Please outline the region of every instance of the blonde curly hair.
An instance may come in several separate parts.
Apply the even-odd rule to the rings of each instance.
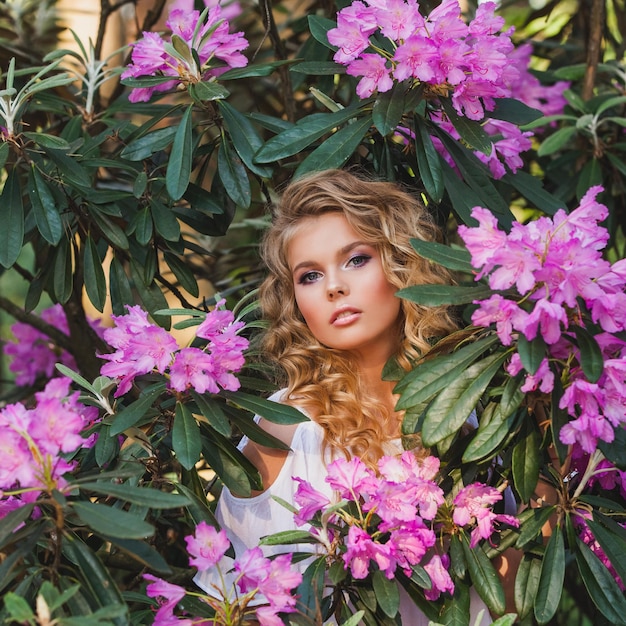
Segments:
[[[279,383],[287,388],[287,397],[307,410],[324,429],[324,445],[349,457],[356,454],[372,467],[384,453],[384,444],[395,423],[395,416],[378,402],[361,383],[356,365],[346,353],[322,345],[309,330],[296,304],[292,273],[287,260],[288,246],[303,219],[333,212],[342,214],[361,239],[378,249],[387,280],[398,289],[417,284],[448,284],[452,281],[448,271],[418,255],[409,243],[411,238],[438,242],[442,235],[425,208],[416,198],[392,183],[367,180],[343,170],[328,170],[294,180],[286,187],[274,212],[273,222],[262,243],[262,254],[268,273],[260,289],[261,312],[270,325],[263,339],[264,354],[273,359],[284,377]],[[397,333],[396,362],[406,371],[428,349],[435,338],[447,335],[457,327],[448,307],[425,307],[403,299]]]

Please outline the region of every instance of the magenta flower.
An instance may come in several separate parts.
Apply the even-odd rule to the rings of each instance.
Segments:
[[[471,318],[473,324],[487,327],[494,323],[496,324],[496,332],[503,345],[507,346],[512,344],[514,330],[518,330],[523,326],[528,315],[524,310],[520,308],[516,302],[506,299],[498,294],[494,294],[489,299],[475,302],[480,305],[473,313]]]
[[[215,367],[215,360],[213,356],[200,349],[191,347],[187,347],[182,349],[174,355],[174,359],[170,367],[170,374],[169,387],[179,392],[185,392],[188,388],[193,388],[199,393],[218,393],[219,391],[214,373]]]
[[[224,555],[226,551],[229,547],[230,543],[224,530],[217,530],[212,526],[208,525],[205,521],[201,521],[196,527],[194,535],[190,535],[185,537],[188,552],[192,557],[189,561],[192,566],[197,567],[200,572],[209,569],[217,564]]]
[[[298,482],[298,486],[294,495],[294,501],[300,508],[294,516],[294,519],[298,527],[307,523],[319,512],[330,504],[330,500],[323,494],[312,487],[310,483],[301,478],[294,476],[292,479]]]
[[[151,581],[146,588],[146,593],[148,597],[155,598],[159,600],[159,607],[154,618],[154,623],[159,624],[163,626],[174,622],[179,623],[177,618],[173,615],[174,609],[179,601],[184,597],[186,593],[185,589],[179,586],[163,580],[150,574],[143,574],[144,579]]]
[[[234,565],[234,569],[238,576],[238,585],[243,593],[247,593],[259,587],[260,581],[264,580],[269,574],[269,567],[270,561],[265,557],[259,546],[246,550],[242,556],[238,558]]]
[[[427,600],[433,601],[438,599],[441,593],[447,592],[453,595],[454,591],[454,584],[447,569],[449,562],[449,557],[446,555],[441,556],[435,553],[424,567],[432,582],[432,586],[430,590],[424,590],[424,594]]]
[[[352,457],[350,460],[338,459],[332,462],[328,467],[328,474],[326,480],[334,490],[338,491],[341,498],[356,500],[362,495],[366,495],[374,493],[380,483],[372,471],[357,457]]]
[[[356,89],[357,95],[361,98],[366,98],[372,95],[374,91],[385,92],[390,90],[394,84],[390,74],[390,69],[385,58],[377,54],[369,53],[364,53],[347,67],[346,73],[356,77],[362,77],[358,83]]]
[[[349,569],[354,579],[364,579],[368,575],[370,561],[374,561],[388,578],[392,579],[396,566],[396,561],[392,544],[382,544],[375,542],[367,532],[361,528],[353,525],[349,529],[346,539],[346,551],[342,556],[345,569]]]
[[[394,546],[394,553],[396,556],[398,566],[402,568],[409,577],[411,574],[411,567],[421,562],[427,551],[435,545],[436,539],[435,533],[431,530],[423,526],[417,519],[412,522],[401,526],[395,529],[390,532],[389,542]]]

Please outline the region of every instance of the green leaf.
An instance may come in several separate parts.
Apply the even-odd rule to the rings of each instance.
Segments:
[[[53,274],[53,293],[58,302],[62,304],[66,303],[69,299],[72,293],[73,286],[72,275],[72,250],[69,241],[64,238],[59,243],[54,253],[53,262],[54,269]]]
[[[54,135],[36,132],[24,132],[23,135],[36,144],[44,148],[60,149],[65,151],[70,150],[71,146],[64,138]]]
[[[507,357],[507,353],[495,353],[472,365],[447,386],[431,403],[426,411],[422,428],[422,436],[424,445],[428,447],[433,445],[458,432],[465,422],[494,376],[498,371]]]
[[[326,563],[324,556],[316,558],[309,564],[304,572],[301,582],[296,591],[298,599],[298,612],[303,614],[306,618],[310,619],[312,623],[316,616],[322,603],[325,586]]]
[[[136,213],[134,221],[135,229],[135,236],[138,243],[142,246],[146,246],[151,240],[153,232],[153,227],[152,216],[150,210],[146,205]]]
[[[285,531],[280,531],[264,537],[259,541],[259,545],[275,546],[276,545],[288,545],[304,543],[309,544],[317,544],[319,543],[318,539],[309,532],[304,530],[287,530]]]
[[[426,191],[435,203],[439,203],[443,197],[444,187],[444,180],[443,173],[440,161],[440,157],[435,148],[428,130],[420,116],[414,114],[415,145],[418,167],[420,175]]]
[[[537,335],[531,342],[525,336],[520,334],[518,339],[517,348],[522,364],[526,371],[530,374],[535,374],[546,355],[546,344],[541,335]]]
[[[34,613],[24,598],[12,592],[9,592],[4,595],[4,607],[13,621],[21,623],[27,622],[34,625],[36,623]]]
[[[468,463],[486,458],[496,453],[498,447],[511,431],[517,420],[517,415],[513,414],[506,415],[501,412],[499,404],[491,403],[486,408],[481,419],[479,427],[472,439],[463,452],[462,459],[463,463]],[[487,421],[485,417],[491,417]]]
[[[122,264],[115,255],[111,261],[109,272],[109,288],[113,315],[122,315],[126,313],[125,305],[133,301],[132,293],[127,275]]]
[[[28,192],[37,227],[43,238],[52,245],[57,245],[61,239],[63,232],[63,226],[60,214],[56,207],[56,202],[54,197],[48,186],[39,172],[33,164],[30,169],[27,183],[28,187]]]
[[[596,383],[602,374],[604,362],[603,356],[599,346],[595,338],[583,327],[575,325],[573,327],[577,340],[580,351],[580,362],[584,373],[589,382]]]
[[[372,579],[374,592],[375,592],[377,603],[386,615],[392,618],[398,613],[400,602],[400,598],[398,586],[395,580],[389,580],[380,569],[374,572]]]
[[[210,426],[224,436],[229,437],[233,434],[229,422],[219,404],[209,395],[204,395],[191,391],[191,394],[199,410],[207,420]]]
[[[257,165],[254,161],[254,157],[263,145],[263,141],[256,131],[256,129],[249,119],[227,102],[219,101],[218,106],[223,117],[225,126],[232,140],[233,146],[243,162],[249,170],[261,177],[266,178],[270,177],[272,173],[272,167]]]
[[[490,118],[507,121],[519,126],[527,124],[544,116],[542,112],[527,105],[515,98],[495,98],[495,108],[488,114]]]
[[[218,101],[219,102],[230,95],[230,91],[220,83],[214,82],[203,82],[205,81],[194,84],[189,84],[190,95],[199,102],[214,101]]]
[[[171,198],[175,201],[181,199],[188,186],[191,174],[193,155],[193,148],[192,105],[185,110],[178,127],[173,142],[166,173],[166,188]]]
[[[566,203],[550,193],[543,186],[541,179],[522,170],[518,170],[515,174],[506,173],[502,180],[513,187],[538,208],[548,214],[553,215],[559,208],[564,208]]]
[[[79,485],[79,489],[114,497],[129,502],[154,509],[162,509],[175,508],[185,506],[190,503],[188,498],[179,494],[171,493],[162,491],[154,487],[140,487],[121,483],[103,482],[86,482]]]
[[[171,144],[179,128],[175,126],[166,126],[168,127],[158,129],[130,142],[121,152],[120,156],[131,161],[141,161],[166,148]]]
[[[372,117],[372,121],[375,126],[383,137],[388,135],[395,131],[401,120],[404,112],[404,97],[405,85],[396,83],[391,90],[378,95],[373,106]]]
[[[3,548],[6,544],[7,540],[11,538],[14,532],[31,514],[35,504],[27,504],[7,513],[4,517],[0,518],[0,548]]]
[[[328,31],[337,27],[337,23],[335,21],[316,15],[311,14],[307,16],[309,28],[312,36],[319,42],[332,50],[337,50],[336,47],[329,43],[327,35]]]
[[[575,126],[566,126],[556,131],[543,140],[537,152],[538,156],[547,156],[556,152],[562,148],[577,134],[577,130]]]
[[[80,374],[74,371],[70,368],[61,363],[56,363],[55,367],[60,373],[69,378],[76,384],[89,392],[95,396],[100,395],[92,384]]]
[[[541,569],[541,560],[530,554],[524,554],[518,569],[515,580],[514,593],[515,607],[521,620],[531,613],[538,588]]]
[[[577,198],[581,199],[590,187],[603,184],[603,169],[600,160],[594,157],[587,162],[579,173],[577,178],[576,191]]]
[[[354,108],[348,108],[332,113],[316,113],[304,117],[296,124],[267,141],[255,156],[255,162],[260,163],[267,163],[280,160],[298,153],[325,134],[332,132],[334,128],[348,121],[356,116],[357,112]]]
[[[521,549],[527,544],[538,536],[544,526],[550,518],[556,511],[556,506],[550,506],[546,507],[529,509],[530,515],[521,523],[520,534],[515,545],[517,548]]]
[[[541,459],[540,455],[541,437],[537,430],[529,426],[526,433],[516,444],[513,449],[512,460],[512,468],[514,485],[523,502],[528,502],[534,492],[538,482]]]
[[[107,466],[115,459],[119,452],[120,447],[118,439],[110,435],[110,427],[106,424],[102,424],[99,429],[98,436],[94,447],[95,459],[99,467]]]
[[[626,580],[626,562],[624,558],[626,554],[626,530],[620,525],[610,518],[602,515],[594,510],[594,519],[599,519],[600,523],[593,520],[586,520],[585,522],[591,531],[594,537],[608,558],[616,572],[622,581]]]
[[[8,142],[0,142],[0,169],[3,169],[5,165],[9,155],[10,150]]]
[[[201,443],[199,427],[195,419],[185,404],[177,402],[176,406],[174,423],[172,431],[172,447],[181,465],[187,469],[191,469],[199,459],[202,447]]]
[[[199,287],[191,269],[177,256],[168,252],[164,252],[164,259],[178,281],[181,287],[187,291],[192,297],[199,297]]]
[[[542,561],[538,589],[534,604],[534,613],[538,624],[547,624],[556,613],[562,594],[565,571],[565,554],[563,534],[558,526],[554,530],[549,540]]]
[[[233,403],[276,424],[289,425],[309,421],[308,417],[298,409],[292,406],[272,401],[239,391],[235,392],[223,391],[222,394]]]
[[[441,102],[446,114],[463,141],[470,147],[483,153],[489,155],[493,148],[493,142],[492,138],[484,129],[480,123],[458,114],[454,108],[449,98],[441,98]]]
[[[154,527],[141,518],[127,511],[96,503],[75,501],[71,503],[72,510],[76,513],[80,520],[96,533],[102,533],[109,536],[127,539],[141,539],[154,535]]]
[[[292,60],[281,60],[265,63],[251,64],[244,67],[230,69],[220,75],[220,81],[265,76],[270,76],[278,67],[295,62]]]
[[[154,548],[144,541],[131,539],[124,539],[104,536],[104,538],[114,544],[124,552],[153,571],[163,574],[171,574],[172,570],[161,554]]]
[[[85,277],[84,282],[87,295],[94,306],[98,311],[103,312],[106,301],[106,283],[101,261],[95,243],[89,234],[85,242],[84,255],[84,273]]]
[[[166,241],[177,242],[180,238],[180,225],[172,209],[155,198],[150,198],[150,208],[152,215],[154,226],[158,234],[163,237]],[[188,189],[184,196],[186,199]]]
[[[501,615],[505,612],[505,600],[504,591],[498,575],[491,562],[487,557],[484,551],[480,547],[470,548],[467,540],[465,537],[462,542],[462,546],[471,580],[478,593],[488,607],[493,613]]]
[[[0,196],[0,222],[3,226],[0,230],[0,265],[6,268],[11,267],[17,259],[21,251],[24,238],[24,211],[22,199],[22,194],[19,184],[19,177],[18,168],[13,168],[8,174]]]
[[[458,175],[446,161],[441,161],[444,183],[445,188],[450,198],[453,208],[461,223],[469,225],[476,222],[471,216],[471,212],[474,207],[482,205],[482,200]]]
[[[106,239],[115,247],[125,250],[129,250],[129,244],[125,232],[107,216],[91,204],[89,212],[90,216],[94,220]]]
[[[222,139],[218,153],[218,169],[219,177],[228,195],[237,206],[244,208],[249,208],[251,200],[251,191],[250,184],[247,173],[240,158],[233,149],[231,145],[230,140],[225,134],[222,134]]]
[[[248,413],[245,417],[239,414],[239,412],[231,409],[229,413],[230,418],[234,425],[238,427],[244,435],[248,436],[251,440],[259,444],[270,448],[274,448],[287,451],[290,449],[289,446],[267,433],[267,431],[260,427],[254,420],[250,418]]]
[[[450,285],[422,284],[424,285],[413,285],[399,290],[396,294],[397,296],[425,306],[456,305],[473,303],[473,301],[487,298],[493,294],[493,292],[490,287],[479,284],[469,287]]]
[[[304,62],[300,62],[294,65],[290,69],[290,71],[296,73],[301,73],[309,75],[328,75],[345,74],[345,66],[342,65],[333,61],[306,61]]]
[[[396,410],[403,410],[427,401],[435,394],[455,380],[472,363],[477,359],[497,341],[497,336],[493,334],[482,338],[459,349],[452,353],[422,362],[401,380],[394,389],[394,393],[400,393],[401,397],[396,406]]]
[[[137,176],[133,185],[133,196],[138,199],[145,193],[147,186],[148,179],[147,175],[144,171],[140,171]]]
[[[92,181],[87,171],[82,165],[78,156],[69,156],[63,151],[51,149],[44,149],[46,153],[59,170],[59,176],[68,184],[84,192],[92,187]]]
[[[297,177],[309,172],[340,168],[352,156],[371,127],[372,123],[370,114],[345,126],[334,134],[306,157],[296,170],[295,175]]]
[[[613,463],[622,470],[626,470],[626,429],[622,428],[616,428],[614,431],[615,434],[613,442],[609,443],[603,441],[599,441],[598,446],[607,459]]]
[[[165,383],[158,383],[143,391],[139,398],[113,416],[110,428],[111,437],[117,435],[132,427],[142,419],[157,398],[165,389]]]
[[[626,96],[615,96],[607,99],[602,102],[598,107],[595,112],[595,116],[600,116],[603,112],[611,108],[620,104],[626,103]]]
[[[582,541],[577,538],[575,555],[577,564],[584,584],[592,601],[609,622],[615,624],[623,624],[626,614],[626,598],[618,586],[613,576],[592,550]]]

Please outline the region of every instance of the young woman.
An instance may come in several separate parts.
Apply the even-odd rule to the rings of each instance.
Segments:
[[[260,292],[262,311],[269,324],[263,344],[267,355],[275,362],[282,378],[273,399],[298,407],[312,420],[293,426],[278,425],[260,418],[260,426],[290,447],[289,453],[244,440],[241,445],[244,454],[260,470],[265,491],[240,499],[224,488],[217,510],[219,522],[227,531],[237,554],[254,545],[265,535],[296,528],[293,517],[274,497],[293,503],[297,477],[308,480],[316,489],[332,497],[325,479],[327,464],[335,457],[357,455],[372,468],[383,454],[401,453],[400,427],[403,415],[395,410],[394,383],[382,379],[383,367],[392,357],[404,370],[436,340],[457,328],[449,310],[444,307],[425,308],[395,296],[398,289],[414,284],[447,284],[451,278],[445,270],[420,257],[410,245],[410,239],[438,240],[440,234],[426,210],[415,198],[391,183],[367,181],[345,171],[327,171],[294,181],[284,191],[262,249],[268,273]],[[400,613],[404,624],[415,626],[429,623],[408,596],[402,598]],[[491,621],[483,601],[473,594],[471,625],[480,609],[485,609],[484,624]],[[200,575],[196,582],[208,590],[211,580]],[[428,454],[417,446],[416,455]],[[311,550],[305,546],[296,546],[294,550]],[[284,546],[269,551],[284,552]]]

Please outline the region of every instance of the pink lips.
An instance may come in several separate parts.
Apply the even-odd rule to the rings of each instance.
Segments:
[[[341,307],[334,312],[330,319],[330,324],[336,326],[345,326],[351,324],[359,318],[362,312],[358,310],[351,307]]]

